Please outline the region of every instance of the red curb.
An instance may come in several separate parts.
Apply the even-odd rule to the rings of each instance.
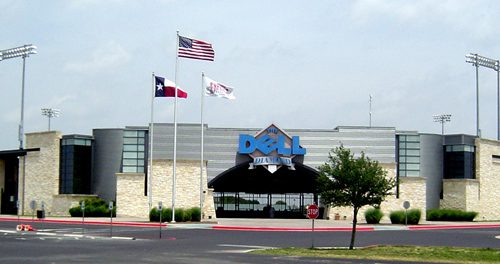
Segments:
[[[72,220],[64,220],[46,219],[42,220],[38,219],[20,218],[19,221],[27,222],[46,223],[50,223],[73,224],[82,224],[82,221]],[[126,222],[117,222],[113,221],[111,225],[118,226],[127,226],[150,227],[160,227],[159,223],[148,223]],[[106,226],[111,224],[111,222],[95,221],[84,221],[85,226],[86,225],[106,225]],[[18,221],[18,219],[16,218],[0,218],[0,221]],[[168,225],[163,223],[163,224],[160,226],[165,227]]]
[[[469,225],[441,225],[421,226],[409,226],[408,229],[411,230],[433,230],[454,229],[464,229],[485,228],[500,228],[500,224],[473,224]]]
[[[219,230],[243,231],[261,231],[284,232],[310,232],[313,230],[310,228],[290,228],[282,227],[284,228],[278,227],[255,227],[235,226],[213,226],[212,229]],[[344,232],[348,231],[352,231],[352,228],[348,227],[336,227],[332,228],[315,228],[314,231],[325,232],[344,231]],[[374,231],[374,228],[370,227],[361,227],[355,229],[358,231]]]

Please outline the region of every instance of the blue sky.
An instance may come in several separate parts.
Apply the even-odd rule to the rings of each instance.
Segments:
[[[150,122],[152,72],[174,81],[175,75],[176,30],[182,35],[211,42],[216,53],[214,62],[179,59],[177,83],[190,94],[187,100],[178,100],[178,123],[200,123],[201,71],[213,79],[234,87],[237,100],[206,98],[204,120],[211,127],[243,127],[262,128],[274,123],[283,128],[332,128],[340,126],[369,124],[369,95],[373,95],[372,112],[372,125],[439,134],[442,126],[433,122],[433,114],[452,113],[452,121],[445,126],[445,132],[475,134],[475,68],[465,62],[465,54],[472,52],[500,60],[500,4],[495,1],[251,1],[131,1],[122,0],[38,1],[1,0],[0,50],[30,44],[38,46],[38,54],[28,57],[26,65],[25,132],[47,130],[47,119],[41,115],[40,108],[49,107],[61,109],[61,116],[52,120],[52,128],[67,134],[91,134],[93,128],[112,128],[130,125],[146,125]],[[0,60],[0,150],[18,147],[17,132],[20,116],[22,59]],[[492,69],[480,68],[480,126],[484,137],[495,138],[497,122],[496,74]],[[154,101],[155,122],[173,122],[173,99],[159,98]]]

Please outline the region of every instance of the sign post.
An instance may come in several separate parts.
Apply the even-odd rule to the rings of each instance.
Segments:
[[[410,207],[410,203],[409,201],[405,201],[403,204],[403,206],[405,210],[405,225],[407,225],[407,211]]]
[[[314,248],[314,221],[319,215],[319,209],[317,205],[313,204],[312,204],[307,207],[307,217],[310,219],[312,219],[312,244],[311,248]]]
[[[32,221],[34,221],[34,218],[36,206],[36,202],[37,201],[34,200],[30,201],[30,207],[32,211]]]
[[[85,212],[85,202],[84,200],[82,201],[80,207],[81,205],[82,217],[82,234],[84,234],[84,228]]]
[[[162,223],[162,204],[161,200],[158,204],[159,218],[159,239],[161,239],[162,235],[162,231],[161,227]]]
[[[110,237],[112,237],[112,230],[113,222],[112,224],[113,208],[113,202],[111,201],[109,202],[109,206],[108,208],[110,212]]]

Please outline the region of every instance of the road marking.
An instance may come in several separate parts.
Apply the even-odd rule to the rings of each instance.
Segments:
[[[216,246],[225,247],[240,248],[244,248],[242,249],[234,249],[220,250],[214,252],[216,253],[248,253],[257,249],[273,249],[273,247],[262,246],[254,245],[247,245],[227,244],[220,244]]]
[[[500,239],[500,236],[497,236],[494,238],[499,239]]]

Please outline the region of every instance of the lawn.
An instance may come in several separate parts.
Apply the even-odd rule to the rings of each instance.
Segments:
[[[500,249],[485,248],[481,249],[471,248],[447,247],[433,247],[411,246],[374,246],[352,250],[345,249],[307,248],[289,248],[258,250],[251,253],[256,254],[264,254],[326,258],[368,259],[373,260],[393,260],[408,261],[431,262],[454,263],[500,263]]]

